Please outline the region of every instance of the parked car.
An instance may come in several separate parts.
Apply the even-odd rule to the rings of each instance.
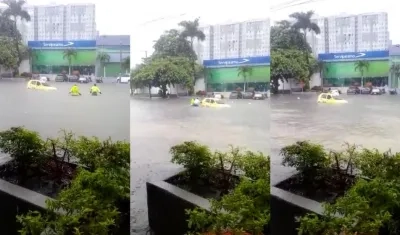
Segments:
[[[98,77],[95,79],[96,83],[103,83],[103,78],[102,77]]]
[[[214,93],[214,96],[213,97],[217,99],[222,99],[225,97],[220,93]]]
[[[71,75],[73,76],[68,76],[68,81],[71,82],[79,82],[79,77],[75,75]]]
[[[88,77],[80,77],[79,80],[80,83],[89,83],[90,81]]]
[[[242,93],[241,92],[233,91],[235,92],[231,92],[229,96],[229,99],[242,99]]]
[[[243,92],[242,94],[242,98],[245,99],[252,99],[254,95],[253,92]]]
[[[386,89],[383,87],[378,88],[380,89],[381,93],[381,94],[385,94],[386,93]]]
[[[362,87],[364,88],[360,88],[360,94],[370,94],[371,92],[371,88],[367,87]]]
[[[381,89],[379,88],[372,88],[371,92],[369,93],[372,95],[381,95],[382,93]]]
[[[118,83],[128,83],[130,79],[130,75],[129,74],[127,75],[123,75],[118,77],[116,81]]]
[[[253,97],[254,100],[264,100],[266,98],[264,94],[260,92],[256,92]]]
[[[56,82],[67,82],[68,80],[68,76],[64,74],[58,74],[55,79]]]
[[[360,94],[360,90],[359,87],[353,86],[349,87],[347,90],[347,94]]]

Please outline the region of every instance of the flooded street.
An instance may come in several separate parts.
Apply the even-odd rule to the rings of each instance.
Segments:
[[[79,135],[96,136],[100,138],[106,138],[111,137],[115,140],[129,140],[129,87],[124,84],[110,84],[112,83],[98,84],[103,94],[99,96],[90,96],[89,91],[91,84],[81,84],[79,85],[82,96],[77,97],[73,97],[68,94],[69,90],[73,83],[49,83],[53,86],[57,87],[58,91],[47,91],[27,90],[25,82],[5,81],[0,81],[0,130],[4,130],[14,126],[24,126],[29,129],[37,131],[44,137],[56,137],[61,129],[70,130]]]
[[[342,98],[350,102],[347,104],[338,104],[332,105],[316,103],[317,95],[312,93],[306,93],[297,95],[274,96],[271,100],[271,121],[270,125],[271,137],[271,143],[272,183],[277,182],[284,173],[293,170],[281,167],[281,158],[279,155],[279,149],[296,141],[301,140],[310,140],[314,142],[319,143],[331,149],[341,149],[344,142],[354,143],[369,148],[376,148],[384,151],[390,149],[393,151],[400,151],[400,145],[397,144],[400,137],[400,96],[396,96],[387,94],[379,96],[365,95],[341,95]]]
[[[268,139],[270,100],[255,101],[251,100],[225,100],[232,108],[199,108],[190,106],[189,98],[184,97],[177,99],[165,100],[156,98],[152,100],[148,99],[131,99],[131,179],[132,201],[131,210],[133,234],[145,234],[148,225],[147,216],[146,190],[145,185],[146,181],[160,180],[180,168],[170,162],[169,148],[175,145],[187,141],[194,140],[218,150],[227,150],[230,144],[240,147],[244,147],[250,150],[260,151],[268,155],[270,147]]]

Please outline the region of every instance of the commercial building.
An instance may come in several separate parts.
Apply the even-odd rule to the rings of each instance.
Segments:
[[[203,61],[203,65],[205,68],[205,77],[206,89],[207,91],[224,92],[228,92],[236,90],[238,88],[244,89],[246,83],[246,88],[253,88],[258,91],[265,91],[269,90],[270,76],[270,56],[265,56],[263,57],[255,57],[239,58],[216,60],[207,60]],[[251,72],[247,76],[246,81],[239,73],[240,66],[247,66],[251,68]]]
[[[400,63],[400,45],[394,45],[389,48],[389,68],[392,68],[393,65],[399,65]],[[397,75],[396,77],[396,71],[389,69],[389,87],[400,89],[400,83],[399,79],[400,79]]]
[[[261,20],[257,20],[242,22],[221,25],[205,26],[200,28],[204,33],[206,37],[204,41],[195,41],[194,48],[200,63],[204,60],[215,60],[222,59],[241,58],[252,57],[269,56],[270,48],[270,19],[263,19]]]
[[[109,55],[110,59],[109,61],[103,64],[97,60],[96,67],[96,75],[104,77],[116,76],[121,73],[129,73],[130,67],[125,67],[125,61],[130,55],[130,35],[104,35],[97,38],[97,54],[101,53],[105,53]]]
[[[96,40],[97,34],[96,30],[95,11],[95,4],[69,4],[67,5],[52,4],[48,5],[25,5],[24,8],[29,14],[32,20],[28,22],[18,20],[17,26],[22,35],[23,40],[26,44],[27,41],[58,41],[77,40],[75,41],[84,40]],[[4,9],[5,7],[0,8],[0,9]]]
[[[315,55],[331,53],[352,53],[370,51],[379,51],[388,50],[390,42],[388,28],[388,16],[386,12],[379,12],[377,13],[368,13],[356,15],[344,15],[346,14],[328,17],[321,17],[311,20],[318,25],[321,31],[320,35],[315,35],[313,32],[309,33],[307,40],[312,48]]]
[[[383,50],[381,51],[354,52],[319,54],[318,56],[318,60],[323,62],[322,75],[324,83],[324,86],[328,86],[339,87],[348,86],[356,84],[361,84],[361,77],[363,76],[363,82],[370,82],[376,86],[382,86],[389,85],[389,50]],[[365,70],[363,75],[355,67],[356,62],[362,60],[368,61],[369,65]]]
[[[72,57],[71,66],[72,70],[78,70],[82,74],[90,75],[91,74],[96,74],[97,76],[114,77],[118,76],[121,72],[124,73],[123,62],[129,56],[130,48],[130,35],[111,35],[109,36],[105,35],[97,38],[97,40],[77,40],[55,41],[28,41],[28,47],[34,50],[31,57],[32,72],[44,74],[57,74],[69,71],[69,62],[65,54],[66,49],[75,49],[76,55]],[[111,57],[109,61],[103,64],[98,61],[97,56],[99,52],[107,53]]]
[[[96,40],[86,40],[74,41],[28,41],[28,47],[34,50],[31,57],[32,72],[44,74],[57,74],[69,71],[69,63],[67,58],[64,53],[66,49],[74,49],[76,52],[76,56],[73,56],[71,62],[72,70],[79,70],[83,74],[91,74],[95,72],[96,58]]]
[[[204,41],[196,41],[194,47],[196,53],[198,57],[198,62],[202,64],[206,69],[204,82],[207,91],[229,92],[239,88],[244,88],[244,79],[238,75],[240,66],[248,66],[252,68],[252,72],[247,79],[247,87],[252,87],[257,90],[264,91],[268,89],[270,76],[270,53],[270,19],[262,19],[243,22],[208,26],[204,26],[200,28],[204,33],[206,37]]]

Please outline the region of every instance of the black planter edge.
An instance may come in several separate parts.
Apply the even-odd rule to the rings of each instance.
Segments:
[[[297,235],[298,233],[297,229],[298,229],[300,224],[297,222],[297,218],[305,215],[309,213],[313,213],[322,216],[324,209],[322,203],[304,197],[276,187],[280,183],[299,173],[297,172],[289,175],[276,184],[271,185],[271,199],[270,197],[271,212],[270,229],[271,235]]]
[[[2,179],[0,179],[0,191],[9,195],[13,197],[28,203],[40,208],[46,209],[46,201],[50,200],[54,200],[54,199],[39,193],[11,183]]]

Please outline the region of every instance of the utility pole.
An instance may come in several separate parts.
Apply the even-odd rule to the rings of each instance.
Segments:
[[[120,76],[122,76],[122,41],[120,38]]]

